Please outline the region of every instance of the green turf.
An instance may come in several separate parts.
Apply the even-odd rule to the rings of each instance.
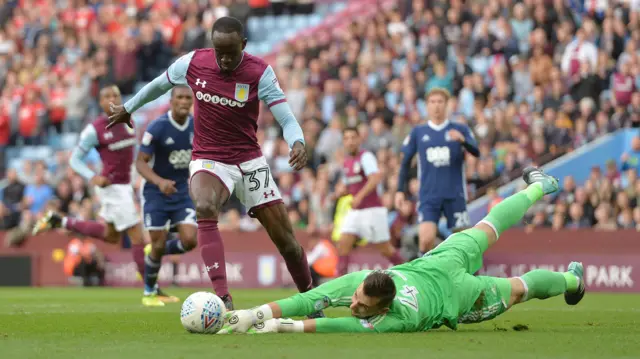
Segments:
[[[0,358],[94,359],[105,358],[225,358],[259,359],[266,358],[294,359],[425,358],[469,359],[536,358],[640,358],[640,296],[589,294],[579,306],[570,308],[560,298],[526,303],[493,321],[479,325],[462,326],[459,331],[441,330],[425,333],[403,334],[331,335],[294,334],[242,335],[220,336],[187,334],[181,326],[179,319],[179,303],[161,308],[145,308],[140,305],[140,290],[120,289],[6,289],[0,289]],[[283,297],[293,292],[281,290],[264,290],[242,291],[234,291],[236,306],[247,307]],[[193,290],[175,289],[170,293],[185,297]],[[525,325],[529,329],[518,331],[512,328],[517,325]],[[348,313],[334,310],[327,314],[338,315]]]

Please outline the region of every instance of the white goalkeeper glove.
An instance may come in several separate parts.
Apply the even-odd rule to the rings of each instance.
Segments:
[[[257,319],[251,310],[238,310],[227,312],[225,319],[225,323],[223,327],[217,334],[244,333],[255,324],[257,323]]]

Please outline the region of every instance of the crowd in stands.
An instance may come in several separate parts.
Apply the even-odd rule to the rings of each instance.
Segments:
[[[278,50],[273,65],[295,115],[303,127],[311,160],[308,168],[296,174],[288,167],[288,148],[275,121],[266,109],[261,115],[258,136],[296,227],[326,234],[331,230],[342,159],[341,130],[346,126],[358,126],[365,148],[374,152],[386,177],[381,190],[384,204],[391,210],[390,223],[397,238],[415,221],[413,208],[418,185],[414,178],[408,187],[413,195],[401,209],[393,209],[400,146],[412,127],[425,121],[428,115],[424,97],[431,88],[446,88],[453,96],[448,104],[449,120],[468,123],[479,142],[481,157],[467,156],[466,173],[470,200],[488,192],[518,177],[522,168],[531,164],[541,165],[619,128],[640,127],[640,76],[640,8],[636,1],[585,2],[530,0],[521,2],[513,0],[404,0],[388,11],[381,8],[372,18],[361,19],[334,31],[324,31],[291,41]],[[174,58],[195,48],[208,46],[210,25],[220,16],[231,15],[245,21],[268,12],[313,11],[308,0],[287,8],[289,2],[277,1],[267,7],[267,2],[238,0],[182,1],[85,1],[22,0],[0,2],[0,147],[41,143],[51,132],[76,132],[98,112],[94,99],[99,86],[115,82],[125,95],[133,92],[137,83],[149,81],[163,71]],[[612,163],[594,170],[591,178],[580,187],[567,177],[562,194],[540,205],[527,220],[527,227],[568,227],[629,228],[640,225],[640,209],[636,205],[640,190],[637,174],[638,156],[628,154],[621,169]],[[49,207],[77,216],[93,219],[99,206],[90,189],[68,166],[68,151],[61,151],[46,162],[25,162],[23,166],[9,171],[1,210],[4,226],[25,223]],[[247,217],[236,199],[228,202],[220,227],[237,230],[254,230],[259,226]],[[7,201],[24,185],[24,198],[18,206]]]

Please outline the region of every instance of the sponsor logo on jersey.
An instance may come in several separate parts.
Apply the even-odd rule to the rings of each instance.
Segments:
[[[107,146],[109,150],[113,151],[117,151],[128,147],[135,146],[137,141],[136,138],[131,138],[123,140],[112,143]]]
[[[196,94],[196,98],[200,101],[208,102],[216,105],[218,104],[224,106],[233,107],[237,107],[241,108],[245,106],[245,103],[236,101],[223,97],[216,95],[212,95],[207,93],[203,93],[199,90]]]
[[[249,92],[250,88],[249,84],[236,83],[235,92],[235,99],[240,102],[245,102],[248,100],[249,96]]]

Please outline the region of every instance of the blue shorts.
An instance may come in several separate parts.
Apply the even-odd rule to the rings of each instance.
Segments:
[[[418,210],[418,214],[419,222],[431,222],[438,223],[443,214],[446,218],[447,222],[447,228],[452,229],[456,229],[465,228],[470,226],[470,221],[467,209],[466,201],[464,197],[460,197],[451,199],[439,198],[429,199],[425,201],[421,201]]]
[[[190,197],[187,197],[177,202],[168,204],[161,198],[157,199],[151,198],[145,198],[143,209],[144,216],[143,217],[146,230],[158,230],[175,231],[177,226],[181,224],[196,225],[196,213],[194,205]]]

